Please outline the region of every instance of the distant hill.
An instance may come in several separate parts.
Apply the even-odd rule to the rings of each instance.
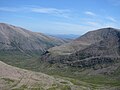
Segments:
[[[32,53],[34,52],[39,54],[45,51],[49,48],[56,46],[58,46],[62,44],[66,43],[66,41],[61,39],[60,39],[50,36],[45,35],[41,33],[38,33],[27,30],[20,27],[18,27],[11,25],[3,23],[0,23],[0,51],[17,51],[28,54],[32,52]]]
[[[58,38],[61,38],[61,39],[68,39],[68,40],[72,40],[78,38],[80,35],[75,35],[75,34],[50,34],[51,36],[54,36]],[[49,34],[48,34],[49,35]]]

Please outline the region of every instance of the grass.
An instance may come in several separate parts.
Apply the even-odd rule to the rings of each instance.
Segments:
[[[28,87],[27,85],[23,85],[18,88],[11,89],[13,90],[43,90],[45,89],[40,86],[33,87],[35,86],[33,86],[29,88]]]
[[[34,88],[30,88],[30,90],[46,90],[41,87],[36,88],[38,87]]]
[[[29,68],[32,66],[32,64],[36,64],[35,61],[36,63],[36,59],[38,59],[38,56],[29,56],[25,54],[18,51],[13,51],[13,53],[9,52],[10,51],[6,52],[1,52],[0,50],[0,60],[10,65],[22,68],[26,69],[30,69],[28,68],[35,70],[33,69],[35,68]],[[30,64],[30,67],[29,66]],[[36,65],[33,65],[34,66]]]
[[[106,86],[115,87],[120,87],[120,81],[118,80],[117,79],[118,76],[120,76],[120,68],[118,69],[117,70],[114,74],[109,76],[110,75],[105,76],[107,75],[102,75],[90,76],[86,74],[81,73],[86,70],[85,69],[74,67],[67,67],[63,65],[62,66],[61,64],[62,68],[57,66],[60,66],[59,62],[58,64],[51,64],[43,62],[42,63],[39,59],[39,56],[32,56],[32,57],[22,54],[24,53],[15,52],[14,54],[9,52],[5,53],[7,52],[0,52],[0,60],[8,64],[22,68],[34,71],[41,72],[54,76],[66,77],[63,79],[71,78],[68,80],[74,84],[74,85],[81,86],[89,87],[95,89],[99,87],[100,86],[104,86],[102,87]],[[68,87],[69,89],[70,90],[70,87],[66,85],[64,86],[62,86],[60,87],[64,89],[62,90],[67,90]],[[52,86],[52,87],[47,90],[57,90],[55,89],[59,87],[60,86]],[[61,82],[61,84],[67,84],[67,82]],[[38,88],[34,88],[33,90],[37,90],[39,87]],[[84,82],[86,83],[83,83]]]
[[[63,81],[59,83],[65,84],[68,84],[68,82]]]
[[[63,85],[57,84],[57,86],[53,86],[47,89],[48,90],[71,90],[71,87],[67,85]]]
[[[25,89],[28,88],[27,85],[23,85],[19,88]]]
[[[7,78],[0,78],[2,79],[8,83],[8,84],[13,83],[14,83],[14,80]]]
[[[50,87],[52,88],[48,88],[47,90],[57,90],[57,87]]]
[[[61,87],[61,90],[71,90],[71,87],[67,85],[63,85],[65,86]]]

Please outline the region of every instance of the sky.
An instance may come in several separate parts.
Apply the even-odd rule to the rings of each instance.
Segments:
[[[75,34],[80,35],[85,33],[89,31],[107,27],[120,28],[120,0],[0,0],[0,22],[2,23],[6,23],[21,27],[36,32],[40,32],[50,34]]]

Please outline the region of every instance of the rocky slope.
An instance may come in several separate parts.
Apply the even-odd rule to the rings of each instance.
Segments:
[[[113,40],[114,42],[114,39],[118,40],[119,36],[116,35],[119,33],[116,33],[120,31],[119,30],[112,28],[103,28],[98,30],[92,31],[91,31],[81,36],[73,41],[69,43],[63,44],[64,45],[54,47],[49,49],[48,51],[52,53],[54,53],[54,52],[58,54],[66,55],[67,53],[67,55],[75,52],[78,51],[82,50],[86,48],[91,45],[92,45],[101,41],[102,43],[102,40],[106,39],[107,40],[106,38],[109,38],[109,40]],[[112,41],[111,43],[113,43]]]
[[[69,48],[63,49],[61,48],[65,46],[64,45],[60,46],[51,49],[48,49],[51,51],[49,51],[42,57],[40,58],[43,60],[53,64],[54,63],[59,63],[66,64],[70,66],[77,67],[96,67],[94,66],[98,65],[100,66],[97,67],[101,67],[100,65],[104,66],[110,65],[116,63],[120,63],[120,31],[118,29],[110,28],[105,28],[94,31],[91,31],[87,33],[79,38],[72,42],[68,44],[64,44]],[[71,51],[72,54],[68,55],[69,54],[65,55],[65,54],[62,55],[63,50],[66,50],[65,53],[69,51],[67,50]],[[60,53],[62,54],[54,54],[53,50],[54,51],[59,49],[60,51],[61,49]],[[76,46],[78,47],[73,48],[73,45]],[[117,67],[116,70],[119,66],[119,65],[115,66]],[[71,46],[72,48],[71,50],[70,48]],[[71,43],[73,44],[72,46]],[[78,43],[75,43],[76,42]]]
[[[95,59],[94,61],[96,61],[96,63],[104,63],[105,60],[105,62],[109,61],[108,62],[110,61],[113,62],[111,61],[115,62],[115,60],[119,61],[120,60],[119,56],[120,58],[120,31],[112,28],[106,28],[108,29],[103,29],[95,31],[91,33],[93,35],[92,38],[88,36],[89,39],[92,39],[88,42],[95,42],[95,43],[90,45],[86,48],[82,50],[80,50],[74,53],[70,56],[70,60],[75,60],[73,61],[78,60],[76,61],[81,60],[88,59],[89,62],[89,58],[91,60]],[[88,63],[91,64],[90,62],[93,62],[91,61]],[[94,62],[92,63],[95,64]],[[75,59],[72,59],[73,58]],[[100,62],[101,61],[103,62]]]
[[[35,72],[23,69],[22,69],[8,65],[0,61],[0,90],[119,90],[119,87],[113,86],[112,87],[110,86],[99,85],[85,82],[81,81],[66,77],[67,78],[63,77],[55,77],[45,74],[39,72]]]
[[[89,84],[83,82],[79,82],[81,83],[80,87],[79,85],[73,85],[75,84],[71,82],[70,79],[66,79],[61,77],[62,78],[58,77],[55,77],[45,74],[39,72],[27,71],[29,70],[22,69],[8,65],[0,61],[0,90],[93,90],[89,85]],[[107,90],[103,87],[100,87],[105,89],[103,90]],[[110,87],[105,87],[108,88]]]
[[[4,51],[13,50],[11,51],[17,50],[21,52],[28,53],[26,52],[32,51],[39,52],[43,52],[49,48],[55,46],[60,45],[66,42],[64,40],[49,36],[47,36],[41,33],[37,33],[35,32],[29,31],[20,27],[18,27],[11,25],[3,23],[0,23],[0,50]]]

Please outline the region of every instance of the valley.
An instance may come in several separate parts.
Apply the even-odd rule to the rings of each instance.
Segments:
[[[1,23],[3,24],[0,24],[0,37],[1,41],[0,46],[0,87],[1,90],[52,90],[119,90],[120,88],[120,53],[119,49],[120,45],[119,39],[120,41],[120,32],[118,29],[110,28],[104,28],[92,31],[89,32],[72,41],[68,42],[65,40],[59,39],[55,37],[47,36],[44,35],[39,33],[35,33],[24,29],[19,27],[19,28],[15,26]]]

